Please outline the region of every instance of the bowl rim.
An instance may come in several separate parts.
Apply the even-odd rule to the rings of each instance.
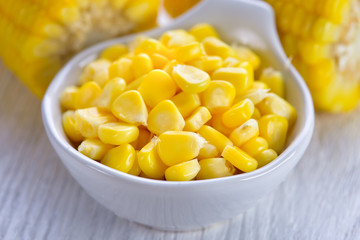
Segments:
[[[295,154],[297,149],[307,138],[312,136],[314,128],[314,109],[312,99],[309,91],[303,79],[293,66],[289,65],[287,69],[297,85],[303,102],[304,112],[304,124],[289,146],[273,161],[262,167],[251,172],[234,175],[226,177],[210,179],[180,182],[151,179],[135,176],[113,169],[87,157],[79,152],[64,138],[56,131],[54,120],[51,116],[51,107],[53,102],[59,102],[55,97],[51,97],[52,93],[57,92],[59,83],[69,74],[71,69],[74,64],[79,64],[93,54],[98,53],[105,47],[116,43],[127,42],[139,35],[135,33],[126,36],[113,39],[98,43],[78,53],[69,61],[68,61],[56,75],[47,90],[42,101],[42,117],[44,126],[49,139],[53,139],[58,147],[59,145],[63,150],[68,152],[72,157],[82,164],[108,175],[130,183],[148,185],[154,187],[168,187],[170,188],[177,187],[181,188],[186,187],[210,186],[216,183],[239,182],[258,178],[264,175],[269,174],[288,162]],[[199,4],[182,16],[176,21],[168,26],[162,27],[141,33],[141,34],[156,36],[169,29],[178,22],[200,9],[208,2],[216,0],[208,0]],[[229,1],[235,1],[244,4],[250,4],[256,7],[261,7],[264,11],[268,11],[272,17],[271,21],[272,29],[276,32],[274,16],[273,10],[267,3],[258,1],[234,0],[226,0]],[[274,34],[276,39],[274,39],[278,49],[282,50],[279,54],[284,63],[287,59],[280,42],[278,35]]]

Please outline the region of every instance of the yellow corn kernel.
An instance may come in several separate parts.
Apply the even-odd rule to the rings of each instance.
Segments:
[[[139,130],[139,135],[137,139],[133,142],[132,141],[132,145],[135,147],[133,148],[139,149],[143,148],[151,139],[152,138],[152,134],[145,128],[140,127]],[[135,143],[137,144],[134,144]]]
[[[222,153],[222,157],[227,160],[233,165],[240,170],[244,172],[249,172],[253,171],[257,168],[258,164],[256,160],[245,152],[237,147],[228,145],[228,147],[227,145]]]
[[[261,114],[258,108],[255,107],[254,110],[254,112],[252,116],[251,117],[251,118],[256,120],[260,119],[261,115]]]
[[[132,60],[128,58],[120,58],[120,59],[112,63],[109,68],[109,78],[111,79],[117,77],[122,78],[128,83],[132,81],[135,77],[134,73],[133,68]]]
[[[109,61],[114,61],[118,59],[124,55],[128,53],[128,49],[125,45],[121,44],[116,44],[109,47],[108,47],[101,53],[100,58],[105,59]]]
[[[253,79],[250,78],[250,74],[249,73],[245,68],[238,67],[236,68],[232,67],[228,67],[226,68],[220,68],[215,71],[212,75],[212,79],[215,80],[224,80],[229,82],[232,83],[236,90],[236,94],[239,95],[243,94],[250,88],[253,83]]]
[[[232,57],[227,57],[223,62],[223,67],[238,67],[240,64],[241,63],[239,59]]]
[[[176,92],[176,84],[172,78],[170,77],[168,73],[162,70],[156,69],[144,76],[144,77],[138,89],[142,96],[146,104],[152,108],[156,106],[160,102],[163,100],[168,99],[174,96]]]
[[[92,62],[86,66],[83,72],[80,77],[80,83],[83,84],[87,82],[92,81],[96,82],[98,85],[102,87],[109,78],[109,69],[110,63],[109,61],[104,59],[100,59]]]
[[[70,110],[69,110],[65,112],[62,117],[62,125],[65,133],[68,138],[73,142],[81,142],[84,138],[81,134],[78,128],[76,123],[75,112]]]
[[[201,147],[199,152],[198,159],[202,159],[211,158],[219,157],[220,155],[220,153],[217,148],[213,145],[207,142],[205,142],[202,147]]]
[[[268,69],[264,69],[261,75],[260,80],[268,85],[271,91],[272,92],[283,98],[285,95],[285,88],[284,84],[283,77],[280,71],[277,71],[272,68],[266,68]]]
[[[174,66],[172,73],[172,76],[177,84],[184,92],[193,93],[198,93],[203,91],[209,86],[210,82],[210,76],[205,72],[199,69],[192,66],[186,65],[179,65],[181,64]]]
[[[174,18],[177,17],[193,7],[196,4],[201,0],[183,0],[179,1],[169,0],[164,0],[163,3],[164,7],[170,16]]]
[[[237,128],[233,130],[230,136],[231,141],[233,141],[235,145],[239,147],[252,138],[257,137],[259,134],[259,128],[258,121],[254,120],[255,119],[251,119],[249,120]]]
[[[153,134],[159,135],[164,132],[169,131],[180,131],[184,129],[185,123],[184,119],[174,103],[170,100],[164,100],[159,103],[150,111],[148,119],[148,128]]]
[[[254,89],[261,89],[265,90],[269,89],[269,87],[266,83],[259,81],[254,81],[251,89],[249,90]]]
[[[222,120],[224,125],[229,128],[234,128],[239,126],[245,122],[250,119],[254,111],[254,105],[251,100],[247,99],[245,99],[234,105],[222,115]]]
[[[201,93],[201,100],[204,106],[207,107],[212,114],[216,114],[224,112],[225,110],[231,106],[235,97],[236,91],[234,87],[230,82],[219,80],[214,80],[210,82],[209,86],[205,91]]]
[[[270,89],[261,89],[251,88],[251,89],[244,93],[244,95],[241,95],[235,98],[234,102],[237,103],[243,100],[248,99],[254,104],[258,104],[260,102],[266,97],[269,90]]]
[[[258,122],[259,126],[259,130],[260,136],[267,140],[269,148],[273,149],[279,154],[282,152],[285,146],[288,128],[288,123],[287,119],[281,116],[271,114],[264,116],[260,118]]]
[[[202,70],[208,73],[210,73],[216,70],[217,69],[222,67],[223,63],[223,59],[217,56],[202,56],[201,58],[194,60],[188,62],[187,64],[193,66]]]
[[[148,114],[146,106],[144,101],[141,95],[138,91],[134,90],[130,90],[123,93],[118,97],[116,99],[113,103],[111,109],[112,113],[119,119],[125,122],[138,125],[146,125],[147,120],[148,118]]]
[[[97,139],[85,139],[78,147],[78,151],[88,157],[94,160],[101,160],[110,149],[114,147],[113,146],[106,144]]]
[[[195,178],[198,173],[200,170],[200,166],[197,159],[196,159],[184,162],[172,166],[166,169],[165,174],[165,176],[166,180],[171,181],[189,181]]]
[[[96,107],[91,108],[79,109],[75,111],[75,117],[78,129],[83,136],[87,138],[94,138],[98,136],[98,127],[103,124],[111,122],[117,122],[116,118],[112,115]]]
[[[157,151],[160,157],[164,164],[168,166],[172,166],[193,159],[198,156],[199,152],[202,147],[204,143],[204,139],[203,139],[197,134],[193,132],[177,131],[167,131],[159,136],[159,141],[157,145]]]
[[[222,114],[217,114],[212,116],[211,123],[210,125],[223,134],[227,136],[231,135],[229,134],[234,130],[231,128],[229,128],[224,125],[222,119]]]
[[[314,91],[323,89],[330,85],[336,75],[336,64],[335,59],[325,59],[316,64],[311,65],[307,68],[308,72],[306,79],[304,78],[310,90]]]
[[[185,118],[188,117],[195,109],[201,105],[200,98],[197,94],[192,93],[180,92],[180,93],[174,96],[171,100],[175,104],[182,115],[184,119]]]
[[[75,97],[74,101],[75,99],[74,105],[76,110],[77,109],[86,108],[95,106],[98,99],[101,93],[101,89],[97,83],[95,82],[86,82],[86,83],[82,85],[79,89],[78,93],[74,95]]]
[[[126,83],[124,79],[120,78],[116,78],[109,80],[105,85],[101,93],[97,102],[97,106],[104,109],[111,110],[111,108],[112,104],[117,97],[124,91],[126,87]]]
[[[130,170],[133,166],[136,159],[136,155],[135,150],[130,144],[123,144],[119,146],[114,148],[113,148],[107,152],[107,153],[104,157],[100,162],[105,165],[112,168],[125,173],[129,172]]]
[[[261,152],[267,149],[268,149],[268,144],[266,140],[264,138],[260,137],[254,137],[242,145],[241,148],[243,150],[251,156],[255,157]]]
[[[299,54],[302,60],[307,64],[314,64],[318,63],[323,60],[330,57],[331,55],[331,46],[327,44],[322,43],[311,40],[299,40],[298,43]]]
[[[287,32],[290,30],[291,26],[291,22],[295,13],[297,7],[294,4],[285,2],[281,9],[280,9],[278,18],[277,19],[277,24],[279,28],[282,32]]]
[[[319,42],[330,43],[336,42],[339,38],[340,34],[340,26],[336,24],[333,23],[327,19],[322,17],[316,19],[312,27],[312,37]]]
[[[205,23],[201,23],[192,27],[189,31],[189,33],[193,35],[199,41],[201,41],[207,37],[214,37],[218,38],[218,35],[214,28],[209,24]]]
[[[135,77],[136,78],[138,78],[148,73],[152,70],[154,69],[154,67],[151,58],[145,53],[141,53],[133,57],[133,69]]]
[[[139,134],[139,130],[136,126],[126,123],[116,122],[118,123],[109,123],[103,124],[98,127],[98,135],[101,141],[105,143],[115,145],[119,145],[132,142],[136,140]]]
[[[177,60],[173,59],[169,61],[163,68],[164,71],[171,75],[175,66],[176,66],[180,63]]]
[[[139,87],[141,83],[145,76],[145,75],[143,76],[138,78],[133,81],[132,81],[128,84],[127,85],[125,89],[126,91],[131,90],[138,90]]]
[[[124,16],[132,22],[134,22],[138,24],[138,30],[142,30],[144,28],[146,29],[147,25],[148,25],[152,26],[153,22],[155,22],[157,14],[157,9],[159,8],[160,2],[159,0],[130,0],[132,1],[127,1],[127,2],[124,7],[123,12]]]
[[[75,86],[70,86],[66,88],[65,88],[62,93],[60,98],[60,102],[61,106],[64,110],[74,110],[75,108],[76,95],[78,94],[79,90],[79,88]]]
[[[197,109],[185,120],[185,124],[184,129],[186,131],[191,131],[195,132],[199,130],[201,126],[208,122],[211,118],[212,117],[210,111],[205,107],[202,106]]]
[[[132,167],[127,173],[135,176],[139,176],[140,172],[141,174],[141,169],[138,162],[138,155],[139,151],[136,150],[135,153],[135,157],[134,162]]]
[[[170,60],[166,57],[162,55],[157,53],[154,53],[150,55],[150,57],[153,63],[154,68],[157,69],[163,69],[166,65],[167,64],[168,64]]]
[[[153,139],[139,151],[138,156],[138,162],[142,172],[148,177],[150,178],[157,179],[161,179],[164,177],[167,166],[162,162],[158,154],[156,148],[157,143],[158,145],[158,139]]]
[[[258,168],[264,166],[272,161],[278,157],[278,154],[272,149],[267,149],[260,152],[260,153],[256,155],[256,159],[258,162]]]
[[[154,53],[157,53],[167,57],[171,56],[170,51],[167,47],[157,40],[150,38],[148,38],[144,40],[134,49],[134,54],[146,53],[146,54],[150,55]]]
[[[248,48],[243,46],[239,46],[237,47],[233,47],[234,50],[238,59],[243,62],[249,62],[252,66],[254,70],[258,69],[261,63],[260,59],[258,55]]]
[[[233,50],[230,46],[219,39],[215,37],[207,37],[203,39],[201,43],[206,53],[211,56],[218,56],[222,58],[222,59],[226,59],[228,57],[233,55]]]
[[[215,146],[219,151],[220,152],[222,152],[227,145],[231,145],[232,146],[233,144],[230,139],[229,139],[224,135],[215,129],[207,125],[203,125],[198,132],[203,138],[211,144]]]
[[[260,111],[262,115],[271,114],[275,114],[284,117],[288,120],[289,123],[289,127],[292,127],[296,120],[297,116],[297,114],[295,108],[285,100],[275,94],[269,93],[264,99],[263,101],[257,104],[257,106]]]
[[[200,170],[196,177],[197,180],[209,179],[216,178],[224,177],[233,175],[235,173],[235,169],[233,165],[229,162],[223,158],[209,158],[205,159],[199,160]]]
[[[201,47],[200,43],[196,42],[194,42],[178,47],[174,50],[175,58],[177,60],[180,62],[187,62],[193,60],[198,59],[204,55]]]
[[[195,37],[184,30],[180,29],[176,29],[178,30],[173,30],[167,31],[161,36],[160,41],[161,43],[170,48],[175,48],[186,45],[192,43],[196,42],[196,41]]]

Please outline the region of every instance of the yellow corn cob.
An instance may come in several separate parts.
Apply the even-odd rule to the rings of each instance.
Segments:
[[[45,1],[35,0],[30,1],[22,0],[0,0],[0,56],[8,67],[39,97],[43,95],[49,83],[61,66],[76,52],[96,42],[137,30],[148,28],[156,25],[157,12],[160,2],[159,0],[72,0]],[[109,56],[109,52],[104,55]]]
[[[358,70],[360,65],[360,19],[358,13],[360,9],[360,0],[328,0],[310,1],[280,0],[265,0],[273,6],[277,17],[277,24],[283,46],[288,55],[292,57],[293,63],[302,75],[308,85],[313,97],[314,103],[317,109],[334,112],[339,112],[348,111],[356,107],[360,96],[359,86],[360,80],[360,71]]]

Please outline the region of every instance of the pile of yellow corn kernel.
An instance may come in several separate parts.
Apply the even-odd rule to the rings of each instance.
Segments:
[[[195,26],[188,31],[182,30],[173,30],[165,32],[158,40],[141,36],[128,46],[118,44],[105,49],[97,59],[86,66],[80,78],[80,86],[70,86],[63,91],[60,101],[64,112],[62,121],[65,133],[82,154],[110,167],[129,174],[155,179],[164,179],[172,181],[183,181],[216,178],[252,171],[272,161],[283,151],[289,129],[293,126],[296,120],[296,110],[284,98],[284,85],[281,73],[270,68],[259,70],[260,60],[256,54],[246,47],[232,47],[220,40],[212,26],[204,23]],[[259,80],[254,81],[255,70],[260,71]]]

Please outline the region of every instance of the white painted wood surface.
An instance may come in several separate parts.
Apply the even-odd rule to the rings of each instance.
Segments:
[[[28,92],[22,84],[0,63],[0,239],[113,239],[202,239],[206,240],[237,239],[257,240],[264,239],[360,239],[360,109],[350,114],[343,115],[317,114],[315,133],[308,151],[295,169],[281,186],[246,213],[226,222],[199,231],[189,232],[163,232],[139,225],[117,217],[86,194],[69,174],[61,163],[49,143],[43,128],[39,100]]]

